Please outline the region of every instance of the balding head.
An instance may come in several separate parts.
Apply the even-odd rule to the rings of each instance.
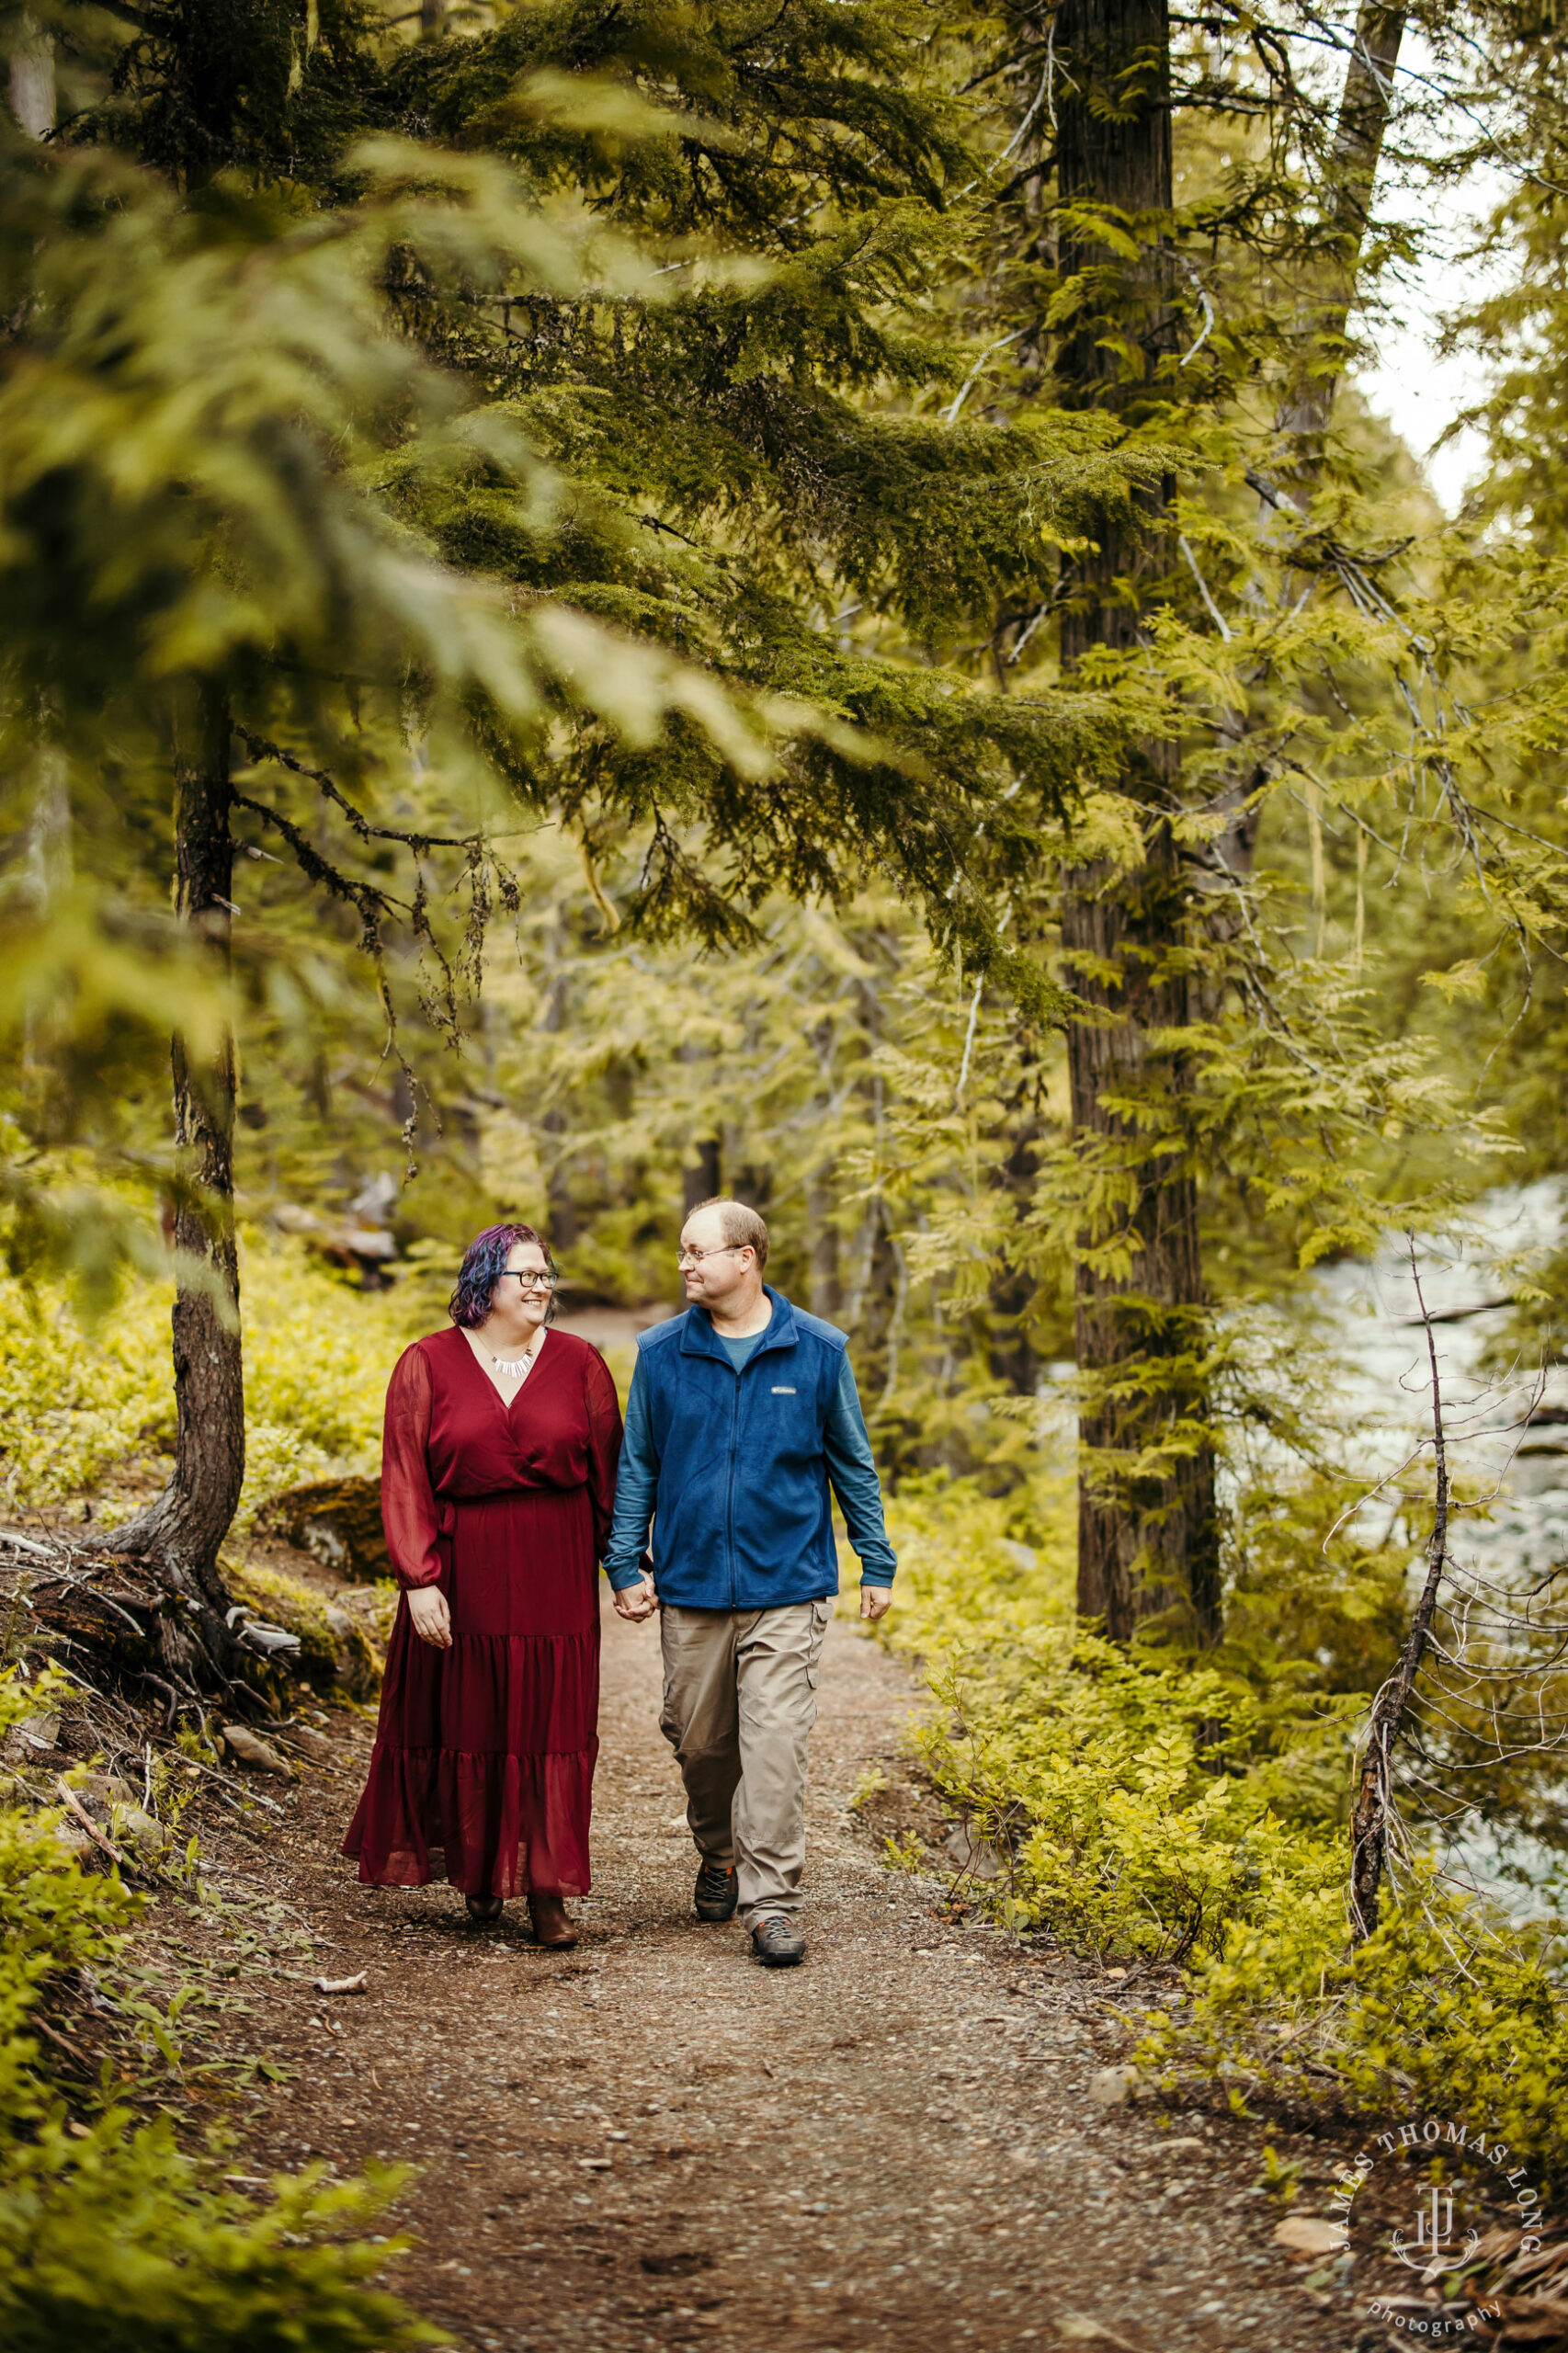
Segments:
[[[683,1246],[697,1250],[722,1247],[752,1249],[758,1270],[766,1267],[768,1252],[768,1232],[765,1222],[754,1209],[732,1197],[711,1197],[695,1206],[683,1223],[681,1237]]]

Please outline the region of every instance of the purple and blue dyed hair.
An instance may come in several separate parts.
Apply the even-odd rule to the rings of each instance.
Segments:
[[[493,1295],[515,1244],[530,1243],[539,1247],[552,1276],[558,1272],[545,1238],[531,1225],[507,1222],[483,1230],[467,1247],[460,1266],[458,1281],[449,1303],[449,1313],[454,1324],[472,1330],[483,1322],[491,1311]],[[552,1294],[547,1310],[546,1324],[553,1320],[556,1302]]]

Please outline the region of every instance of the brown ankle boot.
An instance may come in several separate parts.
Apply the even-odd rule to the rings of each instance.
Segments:
[[[491,1923],[500,1919],[503,1909],[503,1899],[494,1895],[483,1896],[470,1894],[465,1899],[469,1917],[478,1923]]]
[[[542,1949],[562,1950],[574,1949],[578,1941],[576,1930],[567,1915],[562,1900],[558,1895],[530,1894],[527,1900],[536,1940]]]

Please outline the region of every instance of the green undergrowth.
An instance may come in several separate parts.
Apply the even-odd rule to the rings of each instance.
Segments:
[[[95,2353],[386,2353],[444,2340],[373,2282],[398,2245],[362,2236],[403,2178],[392,2170],[358,2181],[326,2180],[319,2168],[274,2179],[265,2199],[248,2198],[222,2180],[220,2147],[183,2148],[167,2116],[138,2109],[136,2075],[108,2060],[90,2084],[62,2067],[62,1995],[88,1984],[101,2011],[127,1963],[142,1899],[115,1873],[85,1869],[58,1838],[59,1813],[28,1804],[15,1782],[0,1800],[0,2339],[8,2353],[58,2353],[62,2347],[92,2347]],[[67,1695],[62,1677],[22,1681],[14,1669],[0,1675],[0,1740],[18,1720]],[[177,2007],[153,2038],[153,2063],[178,2075]]]
[[[169,1330],[173,1283],[132,1275],[105,1322],[85,1323],[66,1288],[0,1274],[0,1496],[26,1508],[91,1497],[97,1518],[111,1522],[127,1515],[136,1498],[120,1486],[127,1471],[161,1482],[174,1446],[175,1411]],[[410,1282],[383,1293],[365,1294],[293,1243],[253,1233],[244,1240],[241,1271],[246,1416],[246,1475],[231,1542],[244,1539],[266,1498],[295,1484],[341,1472],[376,1469],[387,1378],[400,1348],[428,1318],[425,1287]]]
[[[1279,1613],[1256,1574],[1234,1602],[1233,1639],[1199,1658],[1153,1644],[1123,1651],[1074,1623],[1074,1498],[1067,1482],[1047,1479],[1008,1499],[987,1498],[964,1481],[912,1485],[889,1513],[901,1577],[882,1639],[922,1664],[934,1701],[915,1733],[927,1773],[995,1874],[962,1873],[956,1893],[1022,1934],[1046,1933],[1108,1963],[1182,1965],[1188,1996],[1176,2013],[1150,2013],[1141,2062],[1170,2087],[1195,2075],[1230,2084],[1236,2099],[1282,2094],[1370,2114],[1438,2113],[1498,2135],[1537,2175],[1568,2177],[1568,2009],[1545,1942],[1422,1866],[1402,1875],[1379,1933],[1351,1955],[1346,1909],[1353,1730],[1367,1696],[1330,1643],[1312,1671],[1283,1668],[1274,1635]],[[1367,1593],[1339,1592],[1335,1606],[1361,1629],[1377,1620],[1379,1564],[1360,1563]],[[1282,1592],[1297,1574],[1283,1555],[1276,1564]]]

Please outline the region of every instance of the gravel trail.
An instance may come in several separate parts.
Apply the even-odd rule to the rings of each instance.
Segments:
[[[701,1927],[689,1909],[694,1866],[674,1760],[656,1729],[658,1637],[606,1615],[604,1711],[595,1821],[596,1885],[576,1953],[551,1957],[532,1948],[521,1904],[494,1930],[473,1928],[452,1891],[365,1892],[335,1852],[369,1747],[368,1726],[335,1717],[335,1760],[309,1771],[261,1837],[223,1815],[203,1839],[256,1904],[281,1901],[317,1938],[313,1961],[268,1980],[256,2011],[228,2028],[236,2049],[264,2047],[288,2074],[243,2129],[252,2172],[324,2158],[347,2170],[380,2154],[418,2165],[394,2218],[420,2242],[394,2274],[400,2289],[469,2348],[790,2347],[808,2353],[1094,2345],[1185,2349],[1348,2347],[1358,2330],[1349,2299],[1309,2288],[1271,2236],[1278,2212],[1261,2193],[1256,2128],[1096,2103],[1090,2082],[1119,2047],[1099,2039],[1109,1985],[1085,1965],[1021,1951],[994,1931],[949,1924],[936,1885],[884,1865],[879,1835],[849,1799],[879,1766],[900,1803],[903,1733],[916,1693],[906,1671],[842,1620],[829,1629],[812,1759],[806,1965],[783,1973],[757,1968],[739,1927]],[[308,1978],[363,1971],[363,1996],[319,1996]]]

